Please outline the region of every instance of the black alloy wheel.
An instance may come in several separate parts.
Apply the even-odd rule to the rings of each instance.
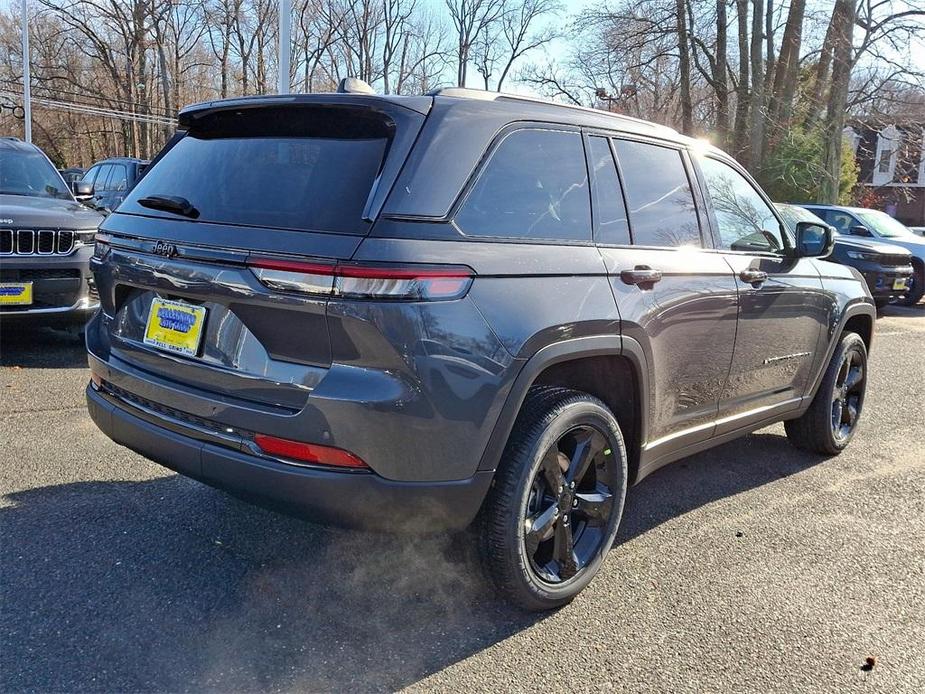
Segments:
[[[530,611],[548,610],[565,605],[590,583],[599,570],[616,537],[626,493],[629,468],[622,431],[613,413],[598,399],[586,393],[561,387],[537,386],[530,389],[523,404],[476,524],[485,569],[497,588],[513,602]]]
[[[572,579],[600,553],[614,508],[615,490],[621,481],[615,457],[603,433],[590,425],[582,425],[571,429],[546,450],[533,479],[524,519],[523,547],[532,570],[539,579],[555,585]]]
[[[841,363],[838,369],[832,394],[832,433],[836,441],[841,442],[850,439],[858,421],[865,394],[866,362],[858,351],[854,349],[848,349],[843,355]]]
[[[845,332],[841,337],[827,367],[817,391],[808,409],[798,418],[785,421],[785,430],[790,441],[799,448],[824,455],[837,455],[845,448],[856,433],[863,406],[867,380],[867,351],[865,341],[855,332]]]

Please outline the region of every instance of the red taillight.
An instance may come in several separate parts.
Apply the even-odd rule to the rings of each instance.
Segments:
[[[271,455],[314,464],[356,469],[368,469],[368,465],[361,459],[355,455],[342,449],[316,444],[305,443],[262,434],[254,434],[254,441],[262,451]]]
[[[352,298],[411,300],[443,300],[460,298],[467,292],[472,280],[472,269],[462,266],[412,266],[370,265],[347,263],[330,264],[282,259],[258,258],[247,263],[261,282],[271,288],[304,293]]]

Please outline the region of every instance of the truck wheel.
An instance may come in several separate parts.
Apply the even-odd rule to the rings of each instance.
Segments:
[[[913,283],[907,294],[895,303],[905,306],[913,306],[917,304],[925,293],[925,265],[917,263],[914,266],[914,271],[912,279]]]
[[[482,559],[490,579],[510,600],[527,610],[538,611],[556,608],[571,601],[595,576],[613,542],[621,519],[627,484],[627,459],[622,433],[612,413],[601,401],[585,393],[558,387],[534,387],[528,392],[480,515],[478,528]]]
[[[798,448],[826,455],[836,455],[844,449],[855,433],[862,409],[866,390],[867,376],[867,353],[864,341],[857,333],[845,332],[840,339],[817,392],[809,408],[800,418],[786,421],[785,427],[788,438]]]

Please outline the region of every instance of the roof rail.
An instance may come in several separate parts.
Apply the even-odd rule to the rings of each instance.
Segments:
[[[445,96],[450,97],[475,99],[489,101],[493,101],[502,95],[502,93],[478,89],[462,87],[447,87],[440,88],[427,92],[424,96]]]
[[[478,89],[459,87],[447,87],[428,92],[426,96],[441,96],[476,99],[488,101],[495,101],[500,99],[521,101],[605,115],[665,130],[676,135],[680,134],[671,127],[634,117],[579,105],[557,102],[538,97],[502,92],[495,92]]]

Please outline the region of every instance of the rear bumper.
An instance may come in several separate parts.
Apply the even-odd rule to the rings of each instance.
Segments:
[[[200,435],[193,426],[184,434],[177,425],[161,426],[150,414],[115,396],[87,387],[88,410],[94,422],[111,439],[172,470],[258,504],[332,525],[370,530],[432,532],[461,530],[470,524],[478,511],[491,483],[493,472],[479,472],[467,479],[445,482],[409,482],[388,480],[372,472],[343,472],[287,463],[273,458],[256,455],[208,440],[210,434]]]

